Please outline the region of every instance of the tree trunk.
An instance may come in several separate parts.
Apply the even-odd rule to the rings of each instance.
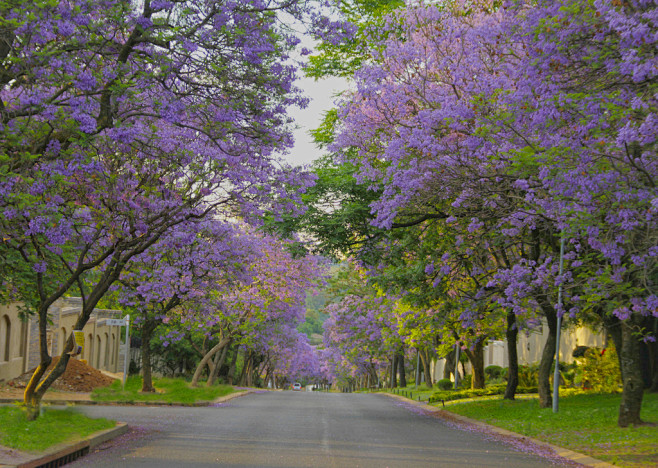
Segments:
[[[392,359],[391,362],[391,388],[395,388],[398,386],[397,383],[397,355],[394,354]]]
[[[398,366],[400,385],[402,388],[406,388],[407,384],[406,375],[404,352],[402,349],[398,354]]]
[[[237,362],[238,354],[239,356],[240,345],[238,345],[234,350],[234,354],[233,354],[231,362],[227,376],[227,381],[229,385],[233,385],[235,377],[235,373]]]
[[[246,382],[246,378],[250,368],[252,356],[252,350],[245,350],[243,365],[241,374],[238,382],[240,386],[245,386]]]
[[[649,351],[651,371],[651,386],[649,390],[650,392],[654,393],[658,392],[658,342],[649,342],[647,344]]]
[[[275,370],[274,366],[271,362],[268,368],[266,378],[266,387],[271,386],[272,389],[276,389],[276,385],[274,375],[274,370]]]
[[[552,393],[550,385],[551,369],[554,360],[556,348],[557,316],[555,309],[545,301],[540,302],[549,328],[549,333],[545,344],[543,350],[538,372],[538,384],[539,402],[540,408],[545,408],[552,407]]]
[[[24,392],[24,401],[27,411],[27,419],[31,421],[37,419],[40,413],[40,404],[45,390],[40,393],[39,382],[52,362],[52,358],[48,352],[47,341],[47,309],[44,311],[39,310],[39,319],[38,323],[39,337],[40,362],[27,385]],[[69,341],[73,340],[71,335]]]
[[[79,270],[66,280],[67,285],[62,285],[57,293],[47,298],[44,294],[43,276],[39,273],[37,277],[37,289],[39,293],[39,304],[37,308],[40,348],[40,362],[26,387],[24,394],[24,400],[27,410],[27,417],[36,419],[40,412],[40,404],[44,394],[54,382],[58,378],[65,372],[70,357],[69,353],[73,350],[74,342],[73,333],[69,337],[66,347],[63,351],[58,362],[45,378],[43,377],[52,360],[47,348],[46,332],[49,318],[48,310],[55,301],[63,296],[68,289],[80,279],[85,270]],[[112,259],[104,270],[99,271],[99,276],[95,284],[83,299],[82,309],[71,330],[82,330],[88,321],[96,306],[111,286],[119,277],[128,261],[133,257],[143,252],[157,241],[163,231],[152,231],[145,241],[126,250],[115,250]]]
[[[230,340],[226,345],[221,351],[221,355],[218,351],[220,355],[218,360],[215,364],[215,368],[209,377],[207,382],[207,386],[213,385],[218,376],[222,366],[223,366],[231,344]]]
[[[252,387],[260,387],[260,379],[259,368],[262,361],[262,357],[254,352],[252,358],[251,366],[250,371],[247,377],[247,386]]]
[[[428,388],[433,388],[433,382],[430,365],[431,365],[430,354],[427,349],[422,349],[419,354],[423,368],[423,372],[425,375],[425,383]]]
[[[202,359],[198,364],[190,384],[192,387],[196,387],[206,364],[212,357],[231,341],[231,337],[225,337],[220,339],[219,343],[212,348]]]
[[[445,364],[443,372],[443,379],[450,379],[451,374],[454,375],[456,366],[455,365],[455,353],[451,351],[445,357]]]
[[[155,392],[152,382],[152,376],[151,355],[150,344],[153,333],[157,327],[157,322],[146,319],[142,324],[141,336],[142,370],[143,383],[141,391],[145,393],[151,393]]]
[[[472,350],[470,349],[465,350],[473,369],[473,374],[471,384],[471,389],[481,389],[485,388],[484,358],[484,339],[478,339]]]
[[[639,345],[643,347],[645,358],[646,356],[645,368],[643,368],[643,372],[645,372],[645,387],[652,393],[658,392],[658,342],[654,341],[641,341]],[[649,316],[642,319],[643,325],[642,325],[646,333],[650,333],[655,338],[658,334],[658,317],[653,317]]]
[[[507,384],[503,399],[514,400],[515,398],[515,393],[518,386],[519,379],[518,370],[519,372],[517,344],[518,336],[518,329],[516,325],[516,315],[512,310],[508,310],[507,315],[507,323],[506,334],[508,358],[509,363]]]
[[[620,359],[622,364],[621,371],[623,382],[623,391],[619,413],[618,424],[619,427],[627,427],[630,425],[639,425],[643,423],[640,417],[640,414],[644,389],[639,358],[639,343],[635,335],[639,330],[635,319],[632,315],[630,318],[621,322],[622,346],[620,352]]]
[[[371,383],[371,386],[377,386],[378,388],[378,378],[376,370],[374,365],[371,363],[368,367],[369,379]]]

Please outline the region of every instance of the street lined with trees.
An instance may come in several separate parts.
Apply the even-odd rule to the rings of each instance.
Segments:
[[[408,375],[421,376],[429,389],[441,378],[468,379],[473,390],[487,386],[483,348],[494,340],[507,339],[509,353],[504,398],[513,401],[522,378],[515,344],[519,335],[545,326],[549,330],[535,379],[541,408],[554,404],[551,387],[560,327],[586,326],[604,333],[617,354],[622,388],[618,426],[640,426],[644,391],[658,391],[658,241],[657,140],[658,6],[652,0],[459,0],[405,3],[393,0],[298,1],[74,0],[62,2],[16,0],[0,6],[0,300],[23,303],[23,314],[38,319],[40,361],[23,395],[30,420],[38,418],[42,396],[66,368],[75,344],[72,333],[54,369],[47,338],[49,307],[62,296],[81,296],[83,306],[75,327],[81,331],[98,305],[122,308],[132,316],[141,345],[142,391],[153,392],[151,365],[164,360],[198,386],[202,379],[251,386],[285,387],[295,381],[334,385],[344,389],[406,386]],[[285,164],[279,156],[292,146],[289,106],[303,107],[308,100],[294,84],[302,65],[311,77],[348,76],[352,85],[314,134],[322,155],[309,170]],[[319,41],[317,53],[304,62],[307,55],[291,22],[301,25]],[[313,325],[303,325],[309,298],[321,288],[327,304],[316,311]],[[446,357],[445,376],[433,376],[432,361]],[[309,337],[317,331],[323,321],[323,343],[311,346]],[[472,376],[463,373],[463,360],[470,362]]]
[[[315,138],[332,153],[315,164],[318,182],[305,196],[312,209],[283,227],[307,229],[321,240],[312,250],[349,256],[364,270],[369,282],[400,302],[399,328],[412,325],[407,345],[436,350],[443,356],[456,343],[473,366],[472,386],[484,387],[482,346],[490,340],[505,337],[514,344],[519,331],[530,331],[544,324],[550,331],[538,369],[539,405],[549,407],[559,322],[602,329],[618,352],[623,386],[618,422],[620,426],[639,425],[644,388],[656,389],[656,199],[656,111],[655,78],[656,5],[648,1],[607,2],[559,1],[464,1],[403,5],[397,2],[346,2],[344,11],[360,25],[352,40],[336,45],[325,41],[311,64],[314,76],[353,75],[354,89],[345,93],[338,110],[328,113]],[[395,359],[387,347],[382,347],[352,363],[352,376],[366,375],[369,360],[387,353],[392,366]],[[518,381],[518,360],[511,344],[506,398],[513,399]],[[335,337],[332,362],[353,357],[341,344],[351,338]],[[376,336],[370,329],[378,320],[355,321],[350,333]],[[392,315],[385,311],[376,317],[384,323]],[[429,332],[419,341],[425,323]]]

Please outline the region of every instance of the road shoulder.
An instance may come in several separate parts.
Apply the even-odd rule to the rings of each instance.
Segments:
[[[97,432],[78,441],[59,444],[41,453],[36,454],[32,453],[24,452],[0,446],[0,468],[31,468],[62,460],[64,464],[85,455],[99,445],[123,434],[128,431],[128,425],[124,423],[117,423],[116,427]],[[59,464],[55,464],[52,466],[59,466]]]
[[[59,444],[41,453],[28,453],[6,447],[0,445],[0,468],[28,468],[40,466],[61,459],[71,461],[87,454],[97,446],[127,432],[129,428],[126,423],[117,423],[116,427],[98,432],[78,441]],[[80,405],[111,404],[125,406],[135,406],[131,404],[120,404],[109,402],[96,402],[91,400],[89,394],[78,394],[61,392],[56,392],[45,395],[49,396],[42,401],[49,404],[69,404]],[[214,406],[221,405],[233,399],[257,392],[253,389],[247,389],[220,397],[210,402],[197,403],[189,406]],[[21,400],[22,395],[5,392],[0,399],[0,403],[13,403]],[[145,405],[154,406],[170,406],[173,404],[167,403],[150,402]]]
[[[480,429],[486,432],[496,434],[504,438],[512,439],[525,442],[529,442],[538,447],[549,450],[557,456],[561,457],[585,466],[595,468],[614,468],[614,465],[608,463],[583,454],[536,439],[485,423],[442,409],[429,405],[424,402],[418,402],[399,395],[382,392],[381,394],[408,404],[442,419],[472,426]]]

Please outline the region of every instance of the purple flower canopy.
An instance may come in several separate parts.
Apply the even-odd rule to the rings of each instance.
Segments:
[[[649,341],[655,339],[643,320],[658,316],[657,261],[658,92],[657,76],[658,7],[650,0],[619,2],[569,0],[528,2],[522,0],[504,2],[499,7],[454,1],[450,5],[417,3],[394,11],[377,24],[377,31],[366,31],[364,56],[368,58],[354,76],[355,90],[342,101],[332,150],[341,162],[357,166],[356,181],[381,191],[381,196],[371,206],[377,226],[388,229],[406,225],[410,241],[396,251],[394,241],[380,242],[381,264],[373,266],[371,275],[408,302],[423,303],[415,312],[396,316],[403,339],[411,347],[420,338],[404,332],[405,322],[424,330],[425,326],[412,315],[441,317],[428,328],[445,336],[447,319],[454,320],[463,335],[494,336],[504,330],[504,311],[512,311],[517,321],[515,327],[534,328],[546,310],[574,319],[596,316],[627,321]],[[349,327],[335,305],[325,333],[335,374],[359,372],[345,350],[355,332],[370,337],[363,326]],[[343,312],[345,316],[377,313],[377,305]],[[565,238],[565,271],[560,275],[560,238]],[[361,363],[383,350],[358,356]]]
[[[186,223],[208,218],[259,221],[263,213],[299,213],[302,209],[299,198],[313,178],[280,162],[276,155],[291,147],[291,120],[286,113],[289,106],[305,106],[307,100],[294,84],[299,66],[291,54],[300,41],[281,18],[294,18],[319,35],[331,37],[349,33],[345,26],[326,19],[326,2],[252,1],[176,1],[75,0],[56,2],[17,2],[0,7],[0,188],[0,246],[18,267],[2,271],[3,294],[25,302],[45,328],[48,307],[59,297],[73,293],[83,296],[83,311],[75,327],[83,327],[94,307],[133,261],[161,261],[154,249],[162,237],[176,244],[176,234]],[[167,296],[170,291],[156,291],[144,283],[139,291],[147,297]],[[189,276],[182,279],[179,292],[192,295],[194,286]],[[53,379],[46,378],[37,393],[41,395]],[[163,281],[172,271],[158,265]],[[67,362],[65,357],[53,375],[63,370]]]
[[[373,60],[355,75],[357,90],[342,106],[340,128],[333,149],[360,167],[360,177],[382,186],[383,197],[372,205],[378,226],[387,227],[410,212],[445,213],[451,226],[462,231],[465,238],[495,233],[502,242],[515,243],[529,230],[568,236],[568,259],[574,269],[584,264],[583,259],[595,253],[600,259],[596,274],[586,281],[585,288],[614,302],[622,284],[631,286],[635,313],[656,316],[655,291],[642,285],[656,271],[656,179],[658,164],[656,153],[656,95],[647,81],[656,77],[658,66],[650,50],[657,40],[656,9],[652,2],[634,1],[635,7],[621,8],[600,1],[587,7],[574,0],[527,5],[510,3],[494,12],[475,8],[465,15],[449,8],[422,5],[401,10],[389,16],[390,33],[372,47]],[[504,306],[534,307],[522,289],[553,288],[561,284],[584,287],[571,271],[557,278],[558,252],[549,248],[533,263],[518,257],[519,267],[501,268],[489,286],[509,286],[500,300]],[[445,259],[427,263],[426,274],[448,275]],[[611,311],[619,313],[626,308],[619,302]],[[468,244],[463,253],[473,255],[473,244]]]

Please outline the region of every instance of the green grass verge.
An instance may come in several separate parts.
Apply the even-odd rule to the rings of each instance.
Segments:
[[[92,400],[102,402],[119,402],[123,403],[146,402],[162,402],[174,404],[187,404],[212,401],[219,397],[227,395],[235,391],[231,385],[218,385],[207,387],[202,383],[200,387],[194,388],[190,386],[188,382],[182,379],[174,379],[170,378],[154,379],[153,383],[157,393],[141,393],[142,379],[139,375],[127,378],[126,389],[122,391],[122,382],[118,380],[108,387],[98,388],[91,393]]]
[[[424,385],[420,385],[417,389],[415,385],[409,385],[406,387],[400,387],[393,389],[383,389],[382,391],[389,393],[397,394],[416,401],[423,401],[427,402],[434,393],[434,389],[429,389]]]
[[[34,452],[41,452],[59,443],[76,441],[96,432],[114,427],[116,422],[105,419],[92,419],[68,409],[63,410],[47,408],[43,408],[43,413],[34,421],[27,421],[24,409],[16,406],[1,406],[0,411],[0,445],[21,451]]]
[[[513,401],[503,400],[499,397],[494,399],[446,402],[446,410],[521,434],[573,450],[622,467],[637,467],[658,466],[658,427],[644,426],[623,429],[616,426],[621,396],[617,394],[603,394],[581,393],[559,397],[559,413],[553,413],[551,408],[540,409],[536,398],[526,398]],[[645,393],[641,415],[644,421],[658,422],[658,394]]]

